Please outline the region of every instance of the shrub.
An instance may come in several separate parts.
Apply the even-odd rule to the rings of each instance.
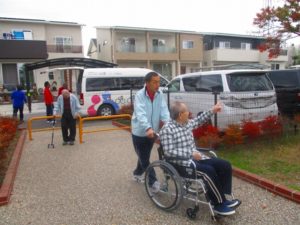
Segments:
[[[244,120],[242,123],[242,134],[246,136],[250,139],[252,140],[256,138],[261,135],[260,127],[259,123],[252,122],[251,120]]]
[[[241,144],[244,142],[244,138],[242,134],[242,130],[241,130],[239,125],[233,124],[229,125],[228,126],[225,130],[225,135],[223,136],[223,140],[224,144],[228,145],[232,145]]]
[[[122,106],[118,112],[118,114],[128,114],[132,115],[133,113],[133,106],[132,104],[128,104],[126,105],[122,105]]]
[[[281,134],[282,134],[283,130],[282,122],[280,120],[278,116],[267,116],[260,124],[262,133],[265,135],[273,137],[277,136]]]
[[[5,148],[9,146],[10,141],[12,140],[16,133],[18,123],[16,119],[7,117],[0,117],[0,150]]]
[[[219,131],[218,128],[214,127],[215,126],[208,124],[204,124],[206,125],[201,126],[196,129],[193,130],[193,134],[195,139],[196,145],[199,147],[207,147],[211,148],[211,147],[215,148],[222,140],[219,135]]]

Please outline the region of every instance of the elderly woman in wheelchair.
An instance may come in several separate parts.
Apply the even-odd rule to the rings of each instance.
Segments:
[[[226,216],[234,214],[236,208],[242,203],[238,199],[234,199],[232,192],[232,169],[230,163],[216,157],[215,153],[207,149],[197,149],[194,140],[192,132],[193,129],[207,122],[213,114],[221,111],[221,103],[217,103],[212,109],[199,115],[193,119],[189,119],[189,112],[186,105],[180,102],[175,102],[171,107],[170,112],[171,120],[164,125],[159,134],[161,144],[158,150],[160,160],[152,162],[147,169],[145,176],[145,184],[147,193],[156,206],[167,211],[177,209],[183,197],[195,201],[195,208],[187,208],[187,215],[191,218],[195,218],[199,208],[199,202],[208,205],[213,219],[219,215]],[[155,181],[157,187],[152,188]],[[204,199],[200,197],[204,193]],[[229,199],[225,196],[231,196]]]

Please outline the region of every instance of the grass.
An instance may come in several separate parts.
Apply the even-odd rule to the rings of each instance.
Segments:
[[[295,134],[293,130],[289,130],[279,137],[266,139],[266,138],[246,143],[248,144],[239,145],[228,147],[222,146],[218,148],[217,152],[220,157],[228,160],[236,167],[258,175],[271,180],[276,183],[282,184],[294,190],[300,191],[300,130]],[[123,124],[130,125],[130,120],[123,120],[119,119],[118,122]]]
[[[266,139],[258,140],[254,142],[230,147],[221,146],[218,150],[218,155],[222,158],[229,160],[235,167],[251,172],[280,184],[283,184],[294,190],[300,191],[300,132],[296,134],[285,134],[280,137],[272,139]]]

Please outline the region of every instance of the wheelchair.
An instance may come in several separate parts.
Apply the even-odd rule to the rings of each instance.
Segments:
[[[189,219],[195,219],[198,211],[199,211],[199,204],[205,204],[209,209],[212,220],[217,221],[221,216],[215,213],[211,203],[207,195],[207,189],[204,182],[200,177],[196,175],[196,166],[193,168],[175,165],[167,161],[172,158],[167,158],[164,154],[161,144],[157,149],[158,151],[159,160],[152,162],[148,167],[145,173],[145,185],[146,191],[152,202],[159,208],[168,212],[172,211],[178,208],[183,199],[187,199],[193,201],[195,204],[193,208],[187,208],[186,213]],[[152,189],[152,184],[150,185],[151,178],[150,177],[154,170],[156,178],[160,185],[158,192]],[[217,157],[216,153],[210,149],[202,148],[198,148],[197,150],[206,155],[212,157]]]

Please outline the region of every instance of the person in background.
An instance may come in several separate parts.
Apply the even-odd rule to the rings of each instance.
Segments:
[[[66,89],[68,90],[67,83],[63,83],[61,87],[59,87],[58,92],[58,96],[60,96],[63,90]]]
[[[150,162],[149,163],[152,148],[154,143],[155,135],[159,130],[160,121],[164,122],[168,121],[170,117],[168,109],[163,93],[159,90],[160,84],[160,77],[157,73],[153,72],[149,72],[145,77],[145,87],[138,91],[135,96],[134,106],[134,110],[131,121],[133,145],[136,153],[138,157],[137,165],[133,173],[133,179],[139,182],[144,182],[144,173]],[[159,188],[159,184],[153,170],[150,175],[151,179],[149,182],[155,192]]]
[[[73,94],[71,93],[66,89],[64,89],[59,97],[58,97],[56,106],[54,109],[54,115],[57,115],[58,113],[62,115],[61,122],[61,127],[63,139],[63,145],[74,145],[75,138],[76,134],[76,120],[79,116],[79,112],[81,108],[78,98]]]
[[[53,114],[53,96],[50,90],[50,84],[47,80],[44,84],[44,100],[46,107],[46,115],[48,116],[52,116]],[[52,119],[47,119],[47,123],[51,123]]]
[[[13,102],[13,117],[16,118],[17,118],[17,114],[19,110],[20,113],[19,118],[20,118],[20,122],[23,122],[24,120],[24,113],[23,115],[24,104],[27,102],[25,94],[22,90],[22,86],[21,85],[17,85],[17,89],[11,94],[11,98]]]
[[[202,113],[195,118],[189,120],[189,112],[187,106],[181,102],[174,102],[171,107],[170,112],[171,116],[171,120],[164,125],[160,131],[160,140],[166,158],[170,158],[169,162],[175,165],[191,168],[193,169],[196,165],[196,174],[203,179],[208,189],[208,195],[212,203],[214,212],[225,216],[234,214],[235,213],[234,209],[242,203],[238,199],[230,200],[226,199],[225,194],[231,195],[232,189],[232,168],[229,162],[219,158],[211,158],[197,151],[193,135],[192,130],[205,123],[210,119],[213,114],[221,111],[221,103],[217,103],[211,110]]]

